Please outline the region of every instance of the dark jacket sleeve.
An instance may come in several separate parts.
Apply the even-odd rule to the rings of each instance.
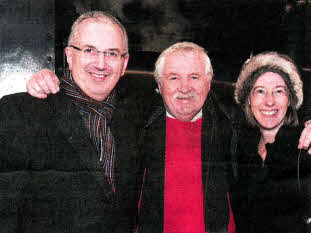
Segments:
[[[306,150],[301,150],[299,154],[299,191],[303,193],[304,201],[304,213],[303,220],[305,224],[306,229],[305,232],[311,233],[311,158],[309,154],[308,154]]]
[[[302,126],[306,121],[311,120],[311,72],[309,71],[303,71],[302,74],[304,97],[303,103],[299,113],[299,118]]]
[[[142,117],[143,113],[143,110],[139,103],[144,100],[127,98],[126,99],[120,100],[113,117],[112,124],[113,133],[115,137],[117,145],[117,155],[119,157],[116,161],[116,179],[117,181],[116,192],[119,197],[120,207],[119,224],[115,232],[134,232],[137,224],[137,214],[142,176],[140,173],[139,166],[141,158],[139,144],[143,121]]]
[[[0,101],[0,227],[1,225],[0,232],[8,232],[12,233],[17,232],[22,232],[23,224],[24,221],[23,204],[28,195],[26,190],[29,183],[29,174],[26,168],[29,160],[27,153],[27,148],[21,146],[24,144],[20,137],[22,129],[24,126],[24,121],[19,111],[23,103],[22,98],[5,96]]]

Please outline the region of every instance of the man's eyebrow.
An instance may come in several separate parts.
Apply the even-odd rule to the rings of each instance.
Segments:
[[[120,49],[116,48],[109,48],[106,50],[113,51],[120,51]]]
[[[171,73],[163,73],[163,75],[172,76],[172,75],[175,76],[173,75],[178,76],[178,74],[173,72],[169,72]]]
[[[87,47],[92,48],[96,48],[96,47],[92,45],[87,44],[82,46],[83,48]]]
[[[179,74],[174,72],[169,72],[171,73],[165,73],[165,75],[174,75],[179,76]],[[193,75],[200,76],[200,73],[196,72],[193,72],[187,75]]]
[[[90,48],[94,48],[98,50],[99,50],[97,47],[92,45],[87,44],[81,47],[83,47],[83,48],[87,47]],[[120,52],[121,51],[117,48],[109,48],[105,50],[112,51],[116,51]]]
[[[199,76],[201,74],[197,72],[193,72],[188,75],[195,75]]]

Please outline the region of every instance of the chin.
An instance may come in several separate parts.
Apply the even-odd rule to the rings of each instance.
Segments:
[[[259,126],[261,129],[268,130],[274,130],[281,127],[283,124],[283,122],[278,122],[276,123],[266,123],[260,124],[259,122]]]

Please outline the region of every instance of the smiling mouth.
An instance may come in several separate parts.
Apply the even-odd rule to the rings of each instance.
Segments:
[[[193,97],[177,97],[177,99],[186,100],[191,98]]]
[[[99,79],[105,78],[109,75],[107,74],[99,74],[89,73],[96,78],[101,78]]]
[[[94,76],[98,78],[103,78],[109,76],[106,74],[92,74],[92,76]]]
[[[277,112],[277,110],[272,110],[274,111],[262,111],[260,112],[264,115],[271,116],[276,114]]]
[[[176,96],[177,99],[182,100],[186,100],[194,98],[194,95],[186,95],[184,96]]]

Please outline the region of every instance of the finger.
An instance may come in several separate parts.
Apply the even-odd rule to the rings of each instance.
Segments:
[[[308,129],[304,128],[300,137],[299,142],[298,148],[301,149],[303,149],[303,146],[305,138],[307,134],[307,130]]]
[[[49,82],[48,80],[52,79],[51,78],[49,73],[45,73],[44,71],[41,71],[34,75],[34,80],[35,84],[39,87],[40,91],[42,91],[46,94],[49,94],[53,91],[52,90],[49,86]]]
[[[306,126],[303,131],[301,146],[302,149],[308,149],[310,145],[311,141],[311,126],[310,124]]]
[[[308,154],[311,155],[311,147],[308,151]]]
[[[50,77],[52,78],[48,80],[46,80],[49,87],[53,94],[57,93],[59,90],[59,84],[60,86],[59,80],[56,75],[53,72],[49,74],[51,75]]]
[[[27,90],[28,93],[32,96],[39,98],[46,98],[47,96],[34,81],[34,79],[33,81],[32,79],[28,81],[26,86]]]
[[[52,94],[54,94],[58,92],[59,90],[59,81],[56,75],[52,71],[47,69],[44,69],[37,73],[38,74],[36,77],[37,84],[41,87],[46,94],[54,93]]]
[[[26,89],[29,94],[31,93],[29,92],[33,91],[30,89],[32,89],[31,85],[32,79],[30,78],[26,83]]]
[[[43,91],[41,87],[38,86],[36,82],[34,82],[34,90],[37,94],[38,97],[42,97],[43,96],[47,97],[47,94]]]
[[[305,127],[306,129],[306,133],[303,143],[303,147],[306,149],[310,147],[311,139],[311,126],[310,124]]]

